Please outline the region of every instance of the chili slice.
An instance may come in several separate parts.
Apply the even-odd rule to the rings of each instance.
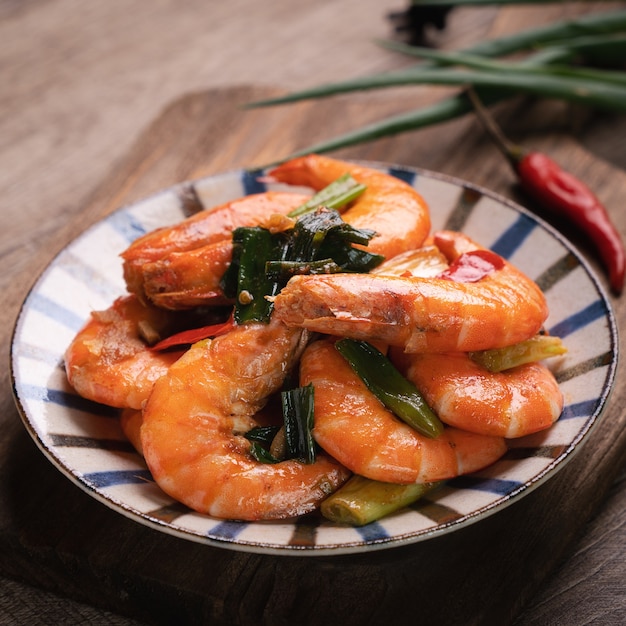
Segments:
[[[439,274],[438,278],[446,279],[458,282],[476,282],[488,275],[504,266],[504,261],[499,255],[489,250],[476,250],[461,254],[458,259],[451,264],[450,267]]]
[[[211,338],[224,334],[231,330],[235,324],[232,314],[226,322],[214,324],[177,333],[157,343],[150,349],[160,351],[168,349],[175,346],[188,345],[192,344],[204,339]]]

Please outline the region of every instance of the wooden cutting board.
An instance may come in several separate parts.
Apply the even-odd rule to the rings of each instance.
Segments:
[[[596,509],[626,457],[626,418],[622,409],[626,394],[623,386],[615,390],[609,410],[583,449],[557,476],[515,504],[477,524],[422,543],[369,554],[334,557],[278,557],[244,553],[200,545],[163,534],[119,515],[87,495],[52,467],[35,446],[11,406],[4,417],[0,464],[1,574],[152,623],[271,624],[508,624],[543,582]],[[239,105],[275,92],[271,89],[243,87],[192,94],[173,103],[140,137],[134,147],[86,201],[77,218],[54,235],[40,252],[39,267],[87,226],[121,205],[178,182],[234,168],[263,165],[331,135],[414,105],[412,94],[400,90],[395,98],[361,94],[286,107],[244,111]],[[510,170],[471,118],[345,150],[334,156],[402,163],[440,171],[483,185],[517,200]],[[534,110],[521,100],[502,109],[501,116],[520,137],[529,128],[553,129],[529,138],[535,147],[547,150],[600,191],[601,199],[610,206],[626,195],[625,173],[586,151],[561,123],[563,108],[546,105]],[[616,300],[617,321],[624,321],[626,309]],[[626,216],[619,216],[621,232],[626,232]],[[515,123],[520,109],[525,111],[524,123]]]

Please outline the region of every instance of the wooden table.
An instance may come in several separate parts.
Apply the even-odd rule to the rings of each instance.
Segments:
[[[112,0],[98,4],[63,0],[38,0],[28,3],[0,2],[0,65],[4,81],[0,104],[2,226],[0,248],[5,270],[0,279],[5,303],[0,313],[2,350],[8,359],[13,324],[31,283],[56,253],[87,226],[122,204],[179,181],[232,168],[262,164],[361,124],[437,100],[447,91],[428,87],[359,94],[279,108],[243,111],[239,105],[268,94],[405,66],[413,61],[376,46],[372,40],[392,36],[388,11],[405,8],[402,3],[383,5],[378,0],[230,2]],[[582,451],[557,476],[512,507],[450,536],[369,556],[312,559],[245,554],[203,546],[166,536],[114,513],[75,487],[44,459],[22,425],[12,398],[8,369],[2,371],[0,467],[0,624],[49,623],[375,624],[382,623],[485,624],[617,624],[626,621],[624,525],[626,434],[624,367],[620,366],[615,390],[605,416]],[[556,103],[516,99],[498,110],[499,119],[514,138],[551,154],[592,185],[609,209],[622,233],[626,233],[625,120],[614,115],[594,115]],[[337,152],[335,156],[396,162],[446,172],[521,201],[510,171],[472,117]],[[463,9],[450,15],[446,31],[430,33],[440,47],[458,48],[486,38],[590,10],[613,10],[624,3],[566,3],[560,6]],[[612,300],[620,326],[626,318],[624,298]],[[584,241],[572,234],[573,241],[591,258]]]

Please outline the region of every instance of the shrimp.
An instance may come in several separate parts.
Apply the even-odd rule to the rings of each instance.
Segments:
[[[162,307],[176,309],[197,306],[210,302],[219,302],[223,296],[219,287],[219,282],[231,259],[232,249],[231,236],[234,229],[241,226],[255,226],[274,213],[285,214],[304,203],[310,196],[306,194],[270,191],[244,197],[198,213],[173,226],[156,229],[135,240],[122,254],[124,277],[129,291]]]
[[[143,452],[141,444],[140,432],[143,419],[142,410],[126,408],[122,410],[119,419],[121,428],[123,433],[138,453],[143,457]]]
[[[288,161],[271,170],[269,174],[271,179],[292,185],[306,186],[316,190],[320,190],[344,174],[349,172],[357,182],[366,185],[366,190],[342,215],[343,219],[356,229],[372,229],[378,234],[369,243],[366,250],[390,258],[406,250],[420,247],[428,235],[431,226],[429,208],[422,196],[410,185],[393,176],[377,170],[322,156],[313,154]]]
[[[349,471],[334,460],[319,454],[313,464],[305,464],[295,460],[287,460],[274,464],[262,464],[250,455],[250,443],[243,435],[257,424],[254,416],[269,396],[280,388],[286,375],[299,358],[308,334],[298,329],[288,328],[278,321],[270,320],[269,324],[253,323],[237,326],[230,332],[215,339],[198,342],[157,381],[143,412],[141,443],[146,461],[157,484],[168,494],[198,512],[221,518],[245,520],[279,519],[309,513],[349,477]]]
[[[506,452],[507,447],[503,437],[476,434],[447,426],[442,435],[434,439],[422,435],[396,418],[369,390],[335,348],[333,339],[323,339],[309,345],[302,356],[300,370],[300,381],[302,385],[313,383],[315,391],[315,415],[313,435],[318,444],[341,463],[357,474],[379,481],[405,484],[437,481],[476,471],[493,463]]]
[[[514,438],[524,436],[550,427],[559,417],[563,408],[563,395],[553,374],[544,364],[538,362],[525,364],[497,373],[491,372],[475,362],[465,353],[405,355],[408,362],[406,375],[418,388],[428,404],[444,423],[476,433]]]
[[[65,352],[65,365],[68,381],[79,395],[96,402],[119,408],[129,408],[140,409],[150,393],[154,381],[164,374],[182,353],[181,351],[159,352],[150,350],[145,337],[151,333],[155,340],[179,330],[181,323],[196,319],[193,315],[181,316],[144,304],[133,294],[119,297],[108,310],[92,312],[90,319],[77,334]]]
[[[459,282],[438,277],[356,274],[310,275],[294,276],[274,299],[274,314],[286,324],[327,334],[374,341],[402,347],[408,352],[466,352],[507,346],[532,337],[540,331],[548,313],[545,296],[533,281],[505,260],[499,258],[500,267],[493,266],[493,271],[475,282]],[[482,249],[461,233],[442,231],[434,235],[434,243],[450,262],[454,262],[465,252]]]

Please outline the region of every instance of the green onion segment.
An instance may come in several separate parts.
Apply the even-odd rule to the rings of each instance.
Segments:
[[[443,424],[426,403],[417,388],[398,371],[388,358],[368,342],[350,339],[340,339],[335,345],[337,349],[368,388],[385,406],[402,420],[417,431],[430,438],[435,438],[443,432]]]

